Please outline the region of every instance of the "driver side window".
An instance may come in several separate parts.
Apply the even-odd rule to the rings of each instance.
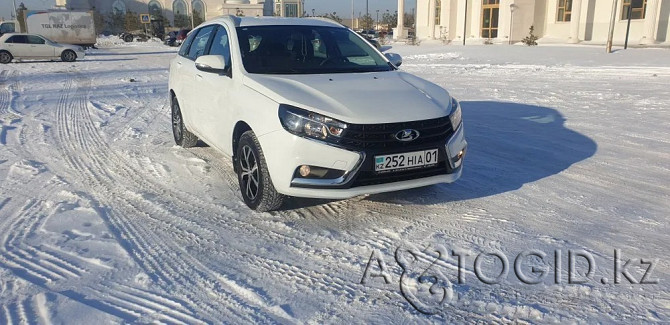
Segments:
[[[195,30],[188,35],[184,42],[183,42],[179,51],[179,55],[183,57],[188,57],[187,55],[188,53],[193,40],[198,32],[198,30]]]
[[[211,25],[202,28],[199,30],[190,47],[188,55],[188,59],[195,60],[200,56],[204,54],[209,40],[215,26],[216,25]]]
[[[30,44],[45,44],[45,40],[40,37],[32,35],[28,35],[27,37]]]
[[[230,42],[228,34],[224,26],[219,26],[214,37],[208,55],[220,55],[224,57],[224,61],[226,64],[226,69],[230,69],[231,63],[230,46]]]

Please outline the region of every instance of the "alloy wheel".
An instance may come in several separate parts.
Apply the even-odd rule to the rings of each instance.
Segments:
[[[183,135],[183,131],[181,114],[179,106],[176,102],[174,104],[173,102],[172,119],[172,124],[173,132],[176,142],[178,142],[182,139]]]
[[[75,60],[76,58],[76,54],[74,52],[70,51],[66,51],[63,55],[64,57],[64,61],[69,62],[71,62]]]
[[[9,63],[11,61],[11,57],[9,53],[5,52],[1,52],[3,53],[0,53],[0,62],[5,63]]]
[[[251,147],[245,145],[242,149],[243,156],[240,160],[240,165],[241,171],[240,175],[245,196],[251,200],[253,200],[257,197],[259,190],[260,186],[259,181],[259,173],[257,157]]]

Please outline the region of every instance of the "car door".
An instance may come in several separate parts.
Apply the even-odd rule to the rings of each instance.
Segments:
[[[226,28],[220,25],[215,31],[206,55],[218,55],[223,56],[226,66],[226,73],[217,73],[201,71],[196,71],[195,81],[194,85],[202,95],[198,105],[194,108],[197,113],[199,123],[203,130],[206,130],[204,137],[210,141],[209,144],[222,150],[232,131],[230,130],[231,120],[231,93],[233,85],[231,62],[231,52],[230,35]]]
[[[27,39],[26,35],[14,35],[7,39],[5,44],[10,53],[16,58],[20,58],[31,57],[30,52],[30,46]]]
[[[171,61],[170,76],[171,89],[175,92],[177,99],[182,111],[182,115],[186,115],[184,113],[187,109],[188,103],[185,98],[189,98],[186,89],[188,82],[184,74],[186,65],[190,62],[188,55],[191,44],[197,33],[195,30],[193,33],[189,35],[180,48],[177,57]],[[190,124],[186,116],[183,116],[188,128]]]
[[[31,56],[36,57],[46,58],[50,58],[55,56],[55,47],[47,43],[46,40],[39,36],[35,35],[27,35],[27,40],[30,47]]]
[[[200,124],[202,118],[198,107],[203,103],[204,98],[212,95],[204,92],[196,86],[196,76],[202,72],[195,68],[195,60],[206,51],[216,25],[208,25],[193,32],[198,34],[196,34],[180,67],[180,77],[183,83],[182,87],[183,89],[181,97],[179,101],[187,126],[199,136],[207,140],[207,134]]]

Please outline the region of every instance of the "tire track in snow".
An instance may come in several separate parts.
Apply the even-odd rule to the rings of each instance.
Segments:
[[[74,80],[70,78],[64,84],[65,86],[59,104],[57,112],[58,118],[56,127],[65,158],[71,167],[81,173],[88,187],[93,187],[97,190],[103,189],[107,197],[115,197],[120,199],[113,203],[115,210],[102,211],[105,218],[124,238],[119,238],[122,243],[132,243],[132,246],[124,245],[129,254],[135,257],[135,261],[148,273],[153,275],[162,280],[163,284],[169,286],[173,285],[170,279],[174,275],[163,271],[163,269],[173,270],[171,265],[173,261],[162,262],[154,258],[159,252],[150,249],[150,245],[143,239],[149,237],[149,232],[141,233],[126,219],[132,216],[141,215],[142,211],[134,207],[130,201],[123,198],[126,193],[114,193],[113,189],[106,188],[103,182],[105,178],[112,184],[116,178],[106,172],[105,168],[99,165],[93,165],[101,162],[95,157],[103,152],[91,151],[85,131],[77,122],[82,122],[82,111],[87,108],[80,106],[85,97],[78,87],[73,89]],[[81,154],[89,154],[82,160]],[[91,165],[84,165],[84,159]],[[70,99],[71,91],[74,98]],[[142,314],[141,311],[132,314]],[[163,243],[155,245],[161,247]],[[106,154],[103,158],[109,158]]]
[[[153,274],[160,285],[164,287],[176,287],[192,289],[207,284],[207,289],[213,287],[227,294],[218,294],[215,299],[196,297],[199,301],[191,303],[193,310],[203,310],[219,314],[218,310],[223,306],[227,311],[226,316],[235,315],[242,321],[269,321],[268,315],[259,314],[258,307],[223,286],[217,286],[217,280],[210,270],[199,271],[201,264],[190,256],[180,247],[159,237],[151,226],[163,227],[161,233],[183,233],[185,228],[170,228],[164,221],[171,221],[177,225],[189,220],[176,219],[173,214],[156,210],[159,216],[153,215],[155,223],[133,220],[138,215],[150,215],[138,203],[146,205],[146,199],[133,200],[125,197],[130,187],[148,192],[154,192],[155,204],[162,205],[161,197],[166,191],[142,179],[142,175],[126,165],[124,159],[115,154],[106,144],[92,124],[85,101],[86,94],[74,85],[75,81],[71,79],[66,82],[62,97],[59,103],[57,133],[62,151],[68,164],[80,174],[89,187],[93,187],[105,197],[113,200],[101,200],[114,208],[103,211],[105,217],[117,231],[129,252],[148,274]],[[167,205],[171,212],[186,215],[193,212],[172,203]],[[192,209],[194,203],[181,200],[181,204]],[[119,179],[127,182],[129,186],[120,186]],[[192,223],[188,228],[199,227],[198,223]],[[90,81],[83,80],[84,86]],[[192,233],[187,237],[192,237],[197,234]],[[169,199],[178,199],[171,195]],[[112,168],[117,175],[111,173]]]
[[[27,243],[27,238],[36,232],[53,213],[54,209],[41,193],[52,193],[62,183],[55,177],[43,183],[41,175],[42,171],[37,171],[38,175],[20,175],[29,177],[27,182],[22,176],[19,180],[12,176],[12,172],[1,188],[1,192],[12,193],[16,196],[15,188],[20,188],[23,183],[29,186],[41,187],[42,191],[38,194],[26,195],[27,201],[10,217],[2,221],[2,227],[6,232],[0,247],[0,262],[13,270],[26,273],[34,277],[33,282],[44,284],[59,280],[71,278],[77,278],[86,272],[85,268],[76,265],[70,261],[40,249]],[[23,165],[15,164],[12,168]]]
[[[19,81],[15,80],[9,82],[10,78],[14,77],[19,74],[15,71],[4,70],[0,70],[0,120],[7,121],[11,121],[22,117],[16,112],[11,108],[12,104],[13,96],[13,90],[19,88]]]

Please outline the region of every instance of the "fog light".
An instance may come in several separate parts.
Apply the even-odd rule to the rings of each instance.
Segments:
[[[299,169],[299,172],[302,177],[307,177],[310,175],[311,171],[311,170],[310,166],[306,165],[302,165]]]

